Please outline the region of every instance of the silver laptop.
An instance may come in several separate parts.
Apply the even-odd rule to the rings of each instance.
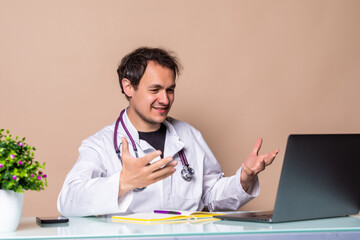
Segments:
[[[360,134],[315,134],[311,135],[290,135],[288,139],[274,210],[265,212],[261,211],[221,215],[216,217],[221,219],[242,221],[281,222],[322,218],[345,216],[359,213],[360,201]]]

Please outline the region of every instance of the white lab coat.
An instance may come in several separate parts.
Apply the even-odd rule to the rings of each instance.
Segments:
[[[176,171],[172,176],[148,186],[143,192],[130,191],[118,198],[119,180],[122,167],[114,148],[113,139],[115,122],[83,141],[79,149],[79,159],[67,176],[57,201],[58,210],[63,216],[87,216],[91,215],[124,214],[136,212],[148,212],[157,209],[172,209],[193,211],[202,210],[205,205],[212,211],[229,210],[235,210],[259,194],[259,184],[257,179],[247,194],[242,188],[240,182],[241,167],[232,177],[224,177],[220,166],[199,131],[188,124],[168,117],[164,123],[167,128],[164,151],[164,156],[173,156],[177,162]],[[143,140],[139,140],[138,133],[125,112],[124,121],[135,142],[138,149],[139,157],[154,151],[153,147]],[[191,183],[183,180],[180,173],[183,167],[178,153],[183,147],[190,166],[196,171]],[[121,137],[126,137],[129,144],[129,152],[135,157],[131,143],[123,128],[119,125],[117,139],[120,151],[122,146]],[[238,166],[241,162],[234,162]]]

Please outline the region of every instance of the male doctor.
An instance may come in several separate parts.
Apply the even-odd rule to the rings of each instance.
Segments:
[[[259,185],[257,175],[272,163],[279,150],[264,154],[258,155],[262,142],[261,138],[257,140],[251,154],[233,176],[225,178],[220,166],[199,131],[186,123],[167,116],[173,103],[176,85],[176,78],[179,73],[179,67],[177,59],[165,50],[157,48],[138,48],[123,58],[118,69],[119,81],[122,90],[129,102],[128,108],[124,109],[117,122],[106,127],[83,141],[79,149],[79,158],[67,176],[58,198],[58,209],[61,214],[67,216],[80,216],[118,214],[127,214],[135,212],[149,212],[157,209],[202,210],[206,205],[210,211],[235,210],[255,197],[259,194]]]

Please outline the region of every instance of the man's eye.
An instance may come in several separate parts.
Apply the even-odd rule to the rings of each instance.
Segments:
[[[150,89],[150,92],[153,93],[157,93],[158,91],[158,89]]]
[[[174,93],[174,89],[168,89],[167,92],[170,93]]]

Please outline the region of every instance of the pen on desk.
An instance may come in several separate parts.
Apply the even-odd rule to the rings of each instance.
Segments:
[[[154,213],[167,214],[172,214],[181,215],[181,212],[172,211],[158,210],[154,210]]]

